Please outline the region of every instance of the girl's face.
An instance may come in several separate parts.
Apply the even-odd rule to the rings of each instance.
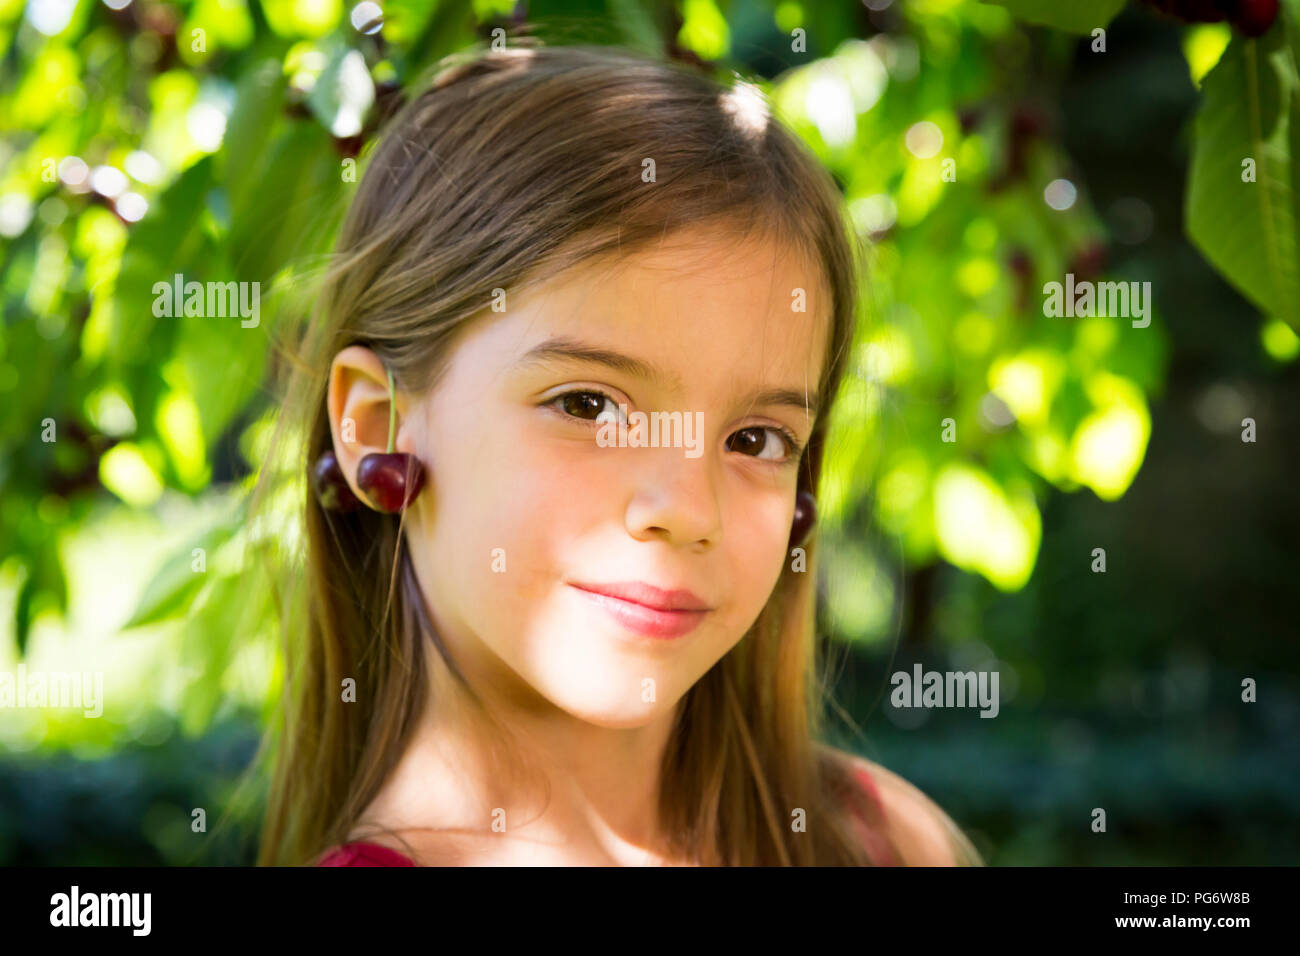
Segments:
[[[506,289],[505,311],[477,318],[462,330],[445,376],[431,392],[405,409],[398,450],[416,453],[426,468],[426,486],[405,518],[411,552],[435,627],[480,692],[536,713],[554,707],[599,727],[638,727],[671,712],[684,693],[745,635],[767,601],[788,559],[799,455],[811,434],[829,327],[829,303],[820,270],[764,239],[741,246],[724,235],[690,230],[669,235],[657,248],[610,265],[585,265],[517,295]],[[622,586],[689,592],[665,598],[649,590],[609,598],[595,594]],[[632,420],[646,412],[647,427],[618,436],[623,404]],[[652,428],[651,412],[678,413],[679,430]],[[648,610],[644,602],[698,610]]]

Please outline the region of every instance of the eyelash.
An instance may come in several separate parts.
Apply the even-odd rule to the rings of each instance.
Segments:
[[[789,450],[786,459],[772,463],[778,466],[796,466],[801,459],[803,448],[792,431],[784,426],[751,426],[740,431],[760,430],[777,432],[785,441]],[[566,398],[577,395],[590,395],[599,397],[610,402],[616,407],[620,403],[611,396],[593,388],[585,388],[570,391],[560,394],[547,401],[544,405],[554,408],[567,419],[592,425],[598,425],[596,421],[572,415],[558,406]],[[746,455],[760,461],[771,460]]]

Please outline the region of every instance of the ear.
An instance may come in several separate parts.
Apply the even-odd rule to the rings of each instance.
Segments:
[[[382,362],[374,352],[364,346],[354,345],[341,350],[333,359],[328,379],[327,406],[335,455],[348,485],[361,501],[367,500],[359,491],[355,478],[359,461],[370,453],[385,453],[388,449],[390,406],[387,372]],[[410,408],[408,397],[399,389],[397,393],[397,410],[395,451],[413,452],[410,430],[406,426],[406,414]]]

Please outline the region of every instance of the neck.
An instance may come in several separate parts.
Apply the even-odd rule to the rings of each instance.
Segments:
[[[638,864],[663,862],[665,851],[658,825],[659,768],[675,721],[676,709],[645,726],[626,728],[603,727],[574,716],[546,700],[492,656],[460,653],[448,644],[492,719],[486,722],[431,644],[426,644],[427,704],[396,768],[376,802],[394,827],[448,828],[480,835],[497,849],[514,843],[543,844],[563,857],[597,862]],[[506,741],[517,741],[517,753]]]

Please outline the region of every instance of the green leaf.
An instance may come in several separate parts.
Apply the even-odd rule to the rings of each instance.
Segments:
[[[622,33],[624,44],[647,53],[657,53],[663,49],[663,40],[660,29],[650,12],[641,0],[609,0],[610,17],[618,24]]]
[[[210,561],[217,548],[236,532],[244,519],[243,508],[233,508],[171,554],[162,562],[151,581],[146,586],[129,620],[122,626],[123,630],[144,626],[184,614],[209,577],[212,571],[197,572],[193,570],[193,549],[204,548],[206,559]]]
[[[229,202],[233,205],[241,205],[250,186],[256,183],[256,173],[261,169],[255,158],[261,156],[282,124],[281,113],[286,82],[277,60],[269,57],[261,60],[242,77],[237,88],[236,104],[228,121],[222,149],[219,155],[221,166],[220,178],[227,190]]]
[[[1213,266],[1264,312],[1295,323],[1300,295],[1300,271],[1297,267],[1297,200],[1293,159],[1300,130],[1293,118],[1300,107],[1295,94],[1297,83],[1294,56],[1277,28],[1257,41],[1235,36],[1216,67],[1204,78],[1203,100],[1195,122],[1195,140],[1186,199],[1187,234]],[[1246,160],[1254,161],[1253,177],[1246,176]]]
[[[1029,23],[1050,27],[1067,32],[1088,35],[1095,29],[1106,27],[1124,6],[1126,0],[983,0],[1005,7],[1019,19]]]
[[[31,626],[40,612],[52,608],[60,614],[65,614],[67,607],[67,582],[55,535],[36,544],[35,550],[26,555],[28,572],[19,590],[15,606],[15,627],[16,643],[19,655],[25,654]]]
[[[474,30],[476,23],[471,0],[444,0],[439,3],[421,31],[412,42],[404,57],[404,65],[408,75],[417,74],[432,62],[464,45],[475,42]]]
[[[212,185],[213,170],[211,157],[205,157],[185,171],[162,195],[145,218],[132,229],[125,249],[115,291],[115,315],[109,354],[125,364],[152,364],[158,355],[168,351],[176,319],[160,319],[154,315],[155,283],[172,281],[176,272],[185,275],[185,281],[200,279],[194,267],[204,265],[211,257],[210,245],[200,225],[205,195]]]
[[[177,340],[173,354],[183,372],[179,379],[198,409],[205,449],[211,451],[234,417],[246,407],[262,380],[267,358],[268,338],[265,329],[260,327],[261,318],[265,316],[266,304],[259,285],[258,298],[259,327],[243,327],[244,320],[238,316],[222,318],[184,316],[177,320]],[[211,270],[205,277],[220,281],[236,279],[235,271],[218,256],[213,259]]]
[[[312,122],[287,124],[262,154],[254,183],[233,206],[230,233],[226,246],[234,272],[241,281],[268,282],[293,256],[311,253],[328,234],[342,190],[340,161],[329,145],[329,134]]]
[[[181,656],[183,666],[196,672],[197,676],[186,687],[180,716],[184,733],[195,736],[209,727],[227,699],[226,675],[238,651],[254,637],[273,609],[271,589],[264,580],[248,580],[240,573],[215,579],[207,590],[201,604],[189,614]]]
[[[360,134],[375,97],[374,85],[362,52],[339,41],[329,46],[328,63],[307,97],[307,105],[324,128],[336,136],[349,137]]]
[[[20,586],[15,605],[15,631],[17,651],[20,657],[25,654],[33,615],[32,605],[35,593],[35,587],[30,577]]]

